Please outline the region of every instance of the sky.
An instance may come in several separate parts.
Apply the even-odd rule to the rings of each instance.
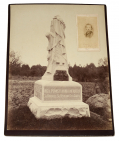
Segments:
[[[47,51],[48,41],[46,37],[46,33],[50,31],[50,27],[51,21],[52,20],[54,16],[59,15],[63,20],[66,26],[65,33],[66,38],[65,39],[66,48],[67,56],[68,63],[73,66],[75,64],[84,66],[93,62],[97,67],[99,59],[107,57],[107,50],[105,22],[104,11],[104,7],[100,5],[95,6],[91,5],[11,5],[10,22],[10,50],[12,50],[18,53],[21,57],[20,60],[21,58],[22,63],[27,64],[30,66],[39,64],[43,66],[47,66],[48,62],[47,61]],[[86,52],[77,50],[78,47],[77,34],[76,16],[81,14],[83,15],[87,15],[94,14],[98,15],[98,23],[99,37],[99,41],[100,51],[88,51]]]

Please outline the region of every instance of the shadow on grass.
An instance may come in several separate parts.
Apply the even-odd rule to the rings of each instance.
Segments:
[[[91,117],[74,118],[70,118],[66,116],[67,117],[52,119],[49,120],[45,119],[36,119],[27,106],[21,106],[17,109],[16,109],[9,111],[7,125],[7,129],[10,130],[110,130],[111,127],[109,123],[103,121],[98,118],[94,117],[94,115],[91,115]]]

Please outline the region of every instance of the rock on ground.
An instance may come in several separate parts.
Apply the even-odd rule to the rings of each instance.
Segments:
[[[89,98],[88,99],[86,102],[89,106],[91,111],[92,111],[100,115],[105,119],[110,120],[112,119],[111,114],[111,108],[110,99],[110,95],[106,94],[96,94],[94,95]]]

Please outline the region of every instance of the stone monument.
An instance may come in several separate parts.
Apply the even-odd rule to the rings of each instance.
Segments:
[[[53,78],[55,73],[59,73],[57,74],[61,76],[61,74],[66,73],[68,75],[68,79],[71,80],[73,79],[69,76],[68,69],[68,67],[66,51],[65,44],[65,35],[64,31],[66,26],[65,25],[65,24],[62,19],[58,16],[55,16],[51,22],[50,31],[50,32],[46,34],[46,36],[48,39],[49,43],[47,48],[48,54],[47,58],[48,62],[48,64],[46,72],[42,78],[42,80],[49,80],[53,81],[54,80]],[[57,72],[56,71],[56,70],[62,70]],[[62,78],[58,78],[60,79]]]
[[[55,16],[51,22],[50,30],[51,31],[45,35],[48,39],[49,43],[47,48],[48,52],[47,61],[48,59],[48,64],[47,69],[41,80],[36,81],[34,85],[34,97],[30,98],[28,104],[29,108],[36,118],[51,118],[62,117],[66,115],[70,117],[81,117],[85,116],[86,117],[90,117],[90,113],[88,104],[85,104],[82,100],[82,87],[79,83],[72,81],[72,79],[68,72],[68,67],[66,51],[65,42],[65,35],[64,31],[66,27],[65,23],[63,21],[60,17],[61,16]]]

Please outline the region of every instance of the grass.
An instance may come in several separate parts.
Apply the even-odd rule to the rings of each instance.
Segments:
[[[23,105],[24,106],[20,106],[20,107],[10,111],[9,110],[7,128],[9,130],[111,130],[112,128],[111,123],[103,121],[99,116],[91,112],[91,117],[73,118],[69,118],[68,116],[62,117],[64,118],[48,119],[36,119],[27,106]]]

